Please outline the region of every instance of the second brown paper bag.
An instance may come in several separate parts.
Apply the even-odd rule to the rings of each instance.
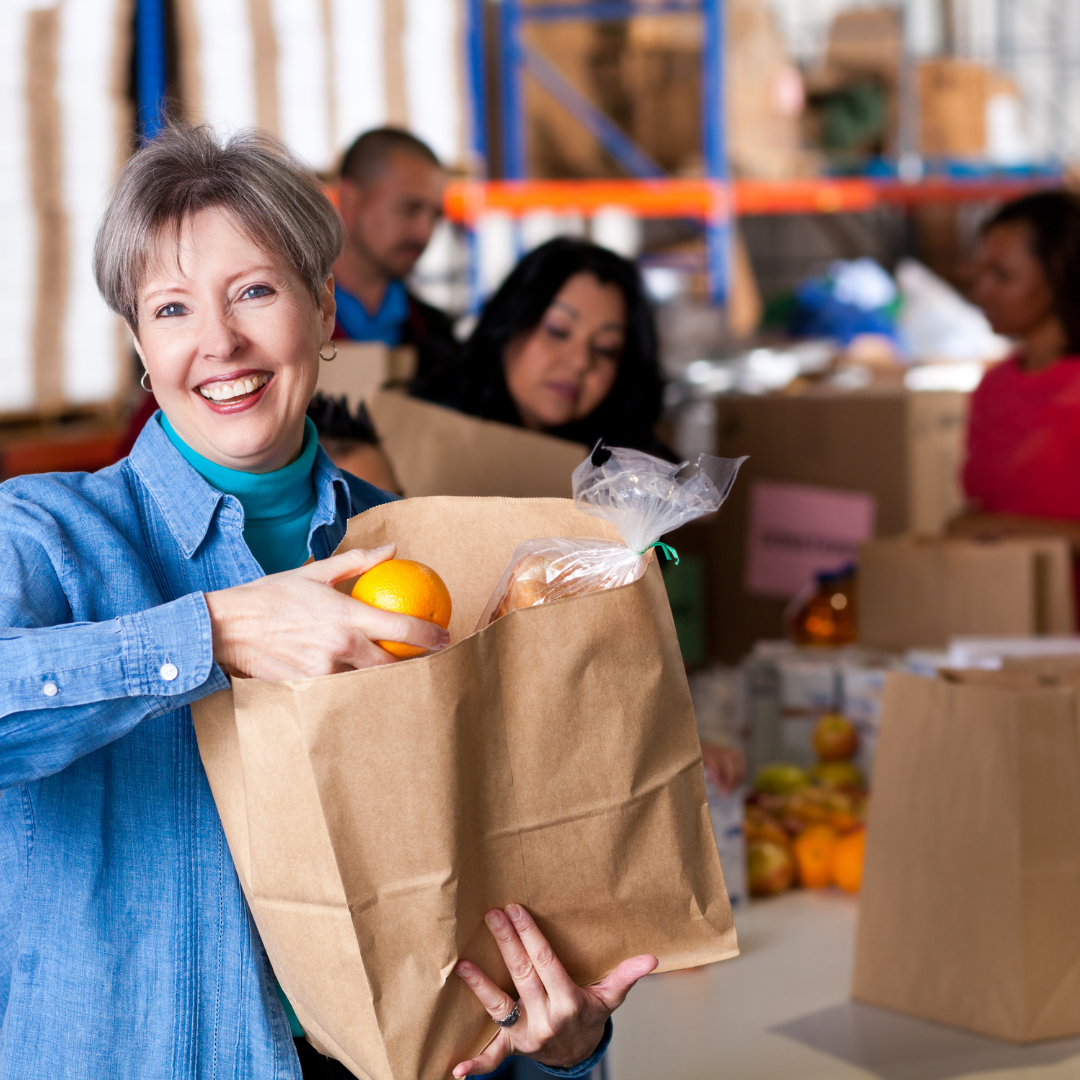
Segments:
[[[245,679],[193,707],[199,746],[237,870],[274,969],[312,1043],[370,1080],[435,1080],[489,1043],[497,1029],[452,968],[462,956],[477,962],[509,991],[512,985],[482,918],[486,909],[516,901],[527,906],[578,984],[598,980],[631,954],[654,952],[665,971],[735,956],[736,940],[708,810],[692,708],[663,582],[656,563],[632,585],[512,613],[476,634],[469,634],[517,543],[543,535],[618,538],[609,526],[563,500],[424,498],[380,506],[353,519],[341,550],[396,541],[399,557],[419,559],[440,572],[454,600],[450,650],[419,660],[286,684]]]
[[[1080,718],[1077,707],[1080,669],[1045,663],[1045,673],[1036,665],[1000,672],[966,671],[930,678],[894,672],[887,677],[870,807],[867,851],[856,944],[853,995],[857,1000],[1019,1042],[1080,1034],[1080,783]]]

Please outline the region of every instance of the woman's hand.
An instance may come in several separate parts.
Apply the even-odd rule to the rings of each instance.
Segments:
[[[717,788],[724,794],[730,794],[743,781],[746,766],[745,757],[739,748],[702,741],[701,750],[706,774]]]
[[[608,1017],[619,1007],[637,980],[654,970],[658,962],[654,955],[640,955],[623,962],[601,982],[583,988],[574,984],[528,912],[520,906],[511,904],[504,912],[496,909],[487,913],[486,922],[496,941],[520,997],[520,1018],[512,1027],[504,1028],[478,1057],[458,1064],[453,1071],[454,1078],[491,1072],[510,1054],[525,1055],[552,1067],[568,1067],[581,1063],[594,1053],[601,1040]],[[510,1015],[517,1003],[474,964],[463,959],[454,970],[467,983],[493,1019],[500,1020]]]
[[[333,585],[362,573],[395,555],[394,544],[371,550],[357,549],[292,570],[205,595],[213,632],[214,658],[222,668],[266,680],[298,679],[395,662],[395,657],[374,643],[379,640],[401,642],[429,650],[443,649],[449,642],[448,632],[434,623],[372,607],[335,590]]]

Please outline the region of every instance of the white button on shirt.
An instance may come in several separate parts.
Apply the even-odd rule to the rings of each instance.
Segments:
[[[162,680],[169,682],[175,680],[178,676],[178,669],[173,663],[166,663],[160,668],[159,673]]]
[[[58,687],[54,682],[50,681],[43,684],[42,691],[44,695],[50,697],[58,695]]]

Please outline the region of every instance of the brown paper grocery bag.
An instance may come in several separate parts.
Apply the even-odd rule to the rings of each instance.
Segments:
[[[1071,553],[1068,541],[1054,537],[992,540],[901,537],[871,541],[859,550],[859,638],[862,645],[889,650],[944,647],[952,636],[1011,636],[1072,633],[1075,628]]]
[[[929,679],[907,674],[888,675],[877,751],[856,947],[853,995],[857,1000],[1019,1042],[1080,1034],[1080,748],[1077,702],[1080,669],[1070,675],[1018,669],[1000,672],[968,672]]]
[[[709,814],[692,708],[661,575],[654,562],[642,579],[628,586],[515,612],[470,634],[517,543],[546,535],[616,537],[610,527],[563,500],[424,498],[383,505],[352,519],[342,549],[396,541],[399,557],[420,559],[440,572],[453,596],[452,647],[439,655],[288,684],[245,679],[193,707],[200,749],[240,880],[275,971],[311,1041],[361,1077],[383,1080],[435,1080],[486,1045],[498,1030],[452,969],[462,956],[476,961],[509,991],[511,984],[482,918],[486,909],[517,901],[529,907],[576,982],[597,981],[628,956],[652,951],[665,970],[722,960],[738,951]]]
[[[459,496],[501,496],[521,498],[572,497],[571,473],[587,454],[588,447],[544,434],[470,416],[392,391],[386,391],[368,396],[366,403],[383,448],[406,496],[454,495]]]

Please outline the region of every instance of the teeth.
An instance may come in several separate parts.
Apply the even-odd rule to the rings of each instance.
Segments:
[[[214,383],[199,388],[199,392],[206,398],[218,402],[228,401],[251,393],[265,385],[269,380],[269,374],[259,374],[254,376],[245,377],[230,383]]]

